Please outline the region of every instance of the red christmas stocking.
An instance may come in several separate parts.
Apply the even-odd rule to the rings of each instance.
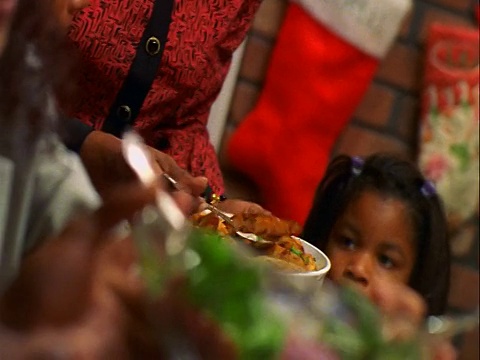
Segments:
[[[248,175],[259,186],[264,206],[278,216],[303,222],[309,210],[314,193],[327,165],[333,145],[364,94],[377,68],[378,63],[389,47],[397,32],[401,20],[411,6],[410,0],[366,0],[353,2],[348,0],[299,0],[290,4],[277,39],[263,90],[256,106],[231,137],[227,149],[228,157],[234,167]]]

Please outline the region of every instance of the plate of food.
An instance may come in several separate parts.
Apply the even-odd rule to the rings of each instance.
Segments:
[[[224,236],[225,240],[234,243],[242,242],[252,249],[253,260],[263,264],[269,264],[274,269],[291,276],[313,278],[321,282],[330,268],[330,260],[321,250],[299,237],[302,230],[301,226],[293,221],[281,219],[272,215],[242,214],[229,215],[232,221],[229,223],[207,210],[202,212],[194,214],[191,218],[193,225],[202,228],[213,230]],[[264,241],[251,241],[234,236],[238,231],[248,234],[253,234]]]

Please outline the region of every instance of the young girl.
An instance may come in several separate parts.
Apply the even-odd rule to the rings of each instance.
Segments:
[[[370,298],[377,282],[384,281],[408,285],[422,296],[426,302],[428,315],[443,313],[445,309],[449,285],[450,265],[449,245],[447,239],[446,222],[440,199],[436,193],[433,184],[425,180],[414,164],[389,155],[374,155],[363,160],[357,157],[352,158],[342,155],[332,161],[317,190],[312,208],[305,224],[303,237],[323,250],[331,258],[332,266],[329,276],[335,282],[354,285]]]

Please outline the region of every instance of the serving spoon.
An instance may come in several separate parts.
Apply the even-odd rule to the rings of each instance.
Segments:
[[[230,226],[231,226],[234,231],[235,236],[249,241],[257,243],[259,245],[272,245],[273,243],[272,241],[266,240],[259,236],[255,234],[242,232],[238,230],[230,215],[224,212],[213,205],[205,202],[206,209],[212,212],[218,217],[224,221]],[[181,190],[181,188],[176,180],[174,179],[166,173],[163,173],[164,178],[171,184],[171,186],[177,190]]]

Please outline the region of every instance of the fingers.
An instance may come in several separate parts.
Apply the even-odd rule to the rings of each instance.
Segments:
[[[192,176],[190,173],[183,169],[168,155],[152,148],[149,149],[156,164],[158,172],[159,173],[165,172],[178,182],[179,187],[186,192],[191,194],[195,197],[200,196],[207,186],[208,184],[208,179],[200,176],[196,177]]]
[[[426,305],[422,298],[416,292],[406,285],[389,281],[382,281],[372,288],[372,301],[377,304],[382,312],[387,315],[398,317],[403,317],[409,320],[413,324],[418,325],[423,322],[426,312]]]
[[[176,191],[170,194],[173,198],[175,201],[177,205],[183,213],[183,214],[187,216],[191,214],[197,209],[199,208],[201,201],[199,197],[194,197],[191,195],[183,191]]]
[[[191,194],[196,197],[199,197],[204,192],[208,185],[208,179],[204,177],[192,177],[190,174],[186,173],[188,175],[180,179],[180,181],[188,185],[191,190]]]
[[[253,203],[250,203],[246,209],[246,211],[245,212],[249,214],[261,215],[268,216],[272,215],[272,213],[261,206],[257,204]]]
[[[221,202],[217,205],[222,211],[233,214],[239,214],[244,213],[270,216],[272,212],[270,212],[259,205],[255,203],[236,199],[228,199]]]
[[[372,288],[370,295],[371,300],[377,305],[384,318],[382,331],[385,338],[389,340],[407,340],[413,338],[418,333],[418,329],[422,326],[426,312],[426,305],[421,296],[405,284],[392,282],[387,280],[377,280],[376,283]]]

